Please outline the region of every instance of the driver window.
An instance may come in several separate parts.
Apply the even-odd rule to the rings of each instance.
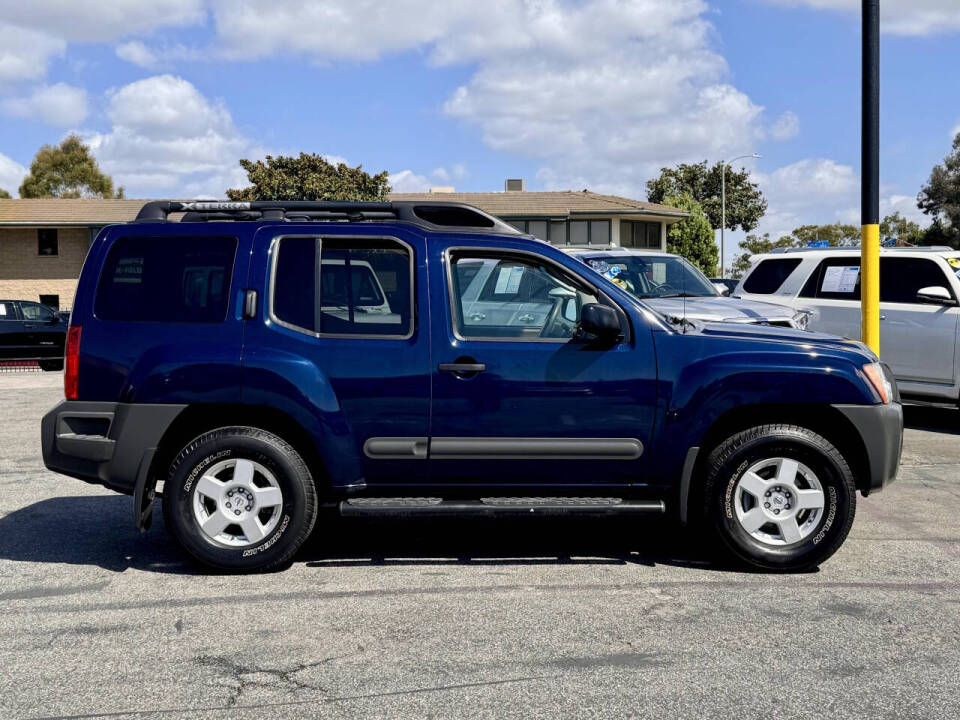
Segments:
[[[459,255],[452,259],[451,278],[454,295],[455,322],[457,333],[464,338],[490,338],[518,340],[538,339],[569,340],[574,336],[583,305],[597,302],[596,296],[582,288],[578,283],[549,264],[518,257],[475,256]]]
[[[30,321],[48,321],[54,317],[53,311],[42,305],[35,303],[21,303],[21,311],[25,320]]]

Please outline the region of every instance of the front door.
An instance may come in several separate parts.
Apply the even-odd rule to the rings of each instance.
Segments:
[[[432,408],[430,452],[431,482],[449,486],[481,485],[490,487],[597,486],[619,487],[644,481],[644,457],[653,427],[656,386],[654,349],[650,332],[636,316],[631,331],[624,312],[625,338],[605,348],[576,338],[580,309],[589,302],[612,303],[601,292],[553,260],[522,250],[445,247],[439,242],[431,248],[431,308],[433,329]]]

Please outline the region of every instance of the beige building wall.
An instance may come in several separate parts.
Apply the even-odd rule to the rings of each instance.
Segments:
[[[51,257],[38,255],[37,228],[0,228],[0,298],[39,301],[39,295],[59,295],[61,309],[71,307],[81,269],[90,244],[90,231],[86,228],[58,228],[59,255]]]

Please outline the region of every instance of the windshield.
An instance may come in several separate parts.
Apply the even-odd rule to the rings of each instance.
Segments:
[[[583,257],[584,261],[592,268],[632,294],[640,298],[690,297],[715,297],[719,294],[703,273],[683,258],[672,256],[626,256],[599,255]]]

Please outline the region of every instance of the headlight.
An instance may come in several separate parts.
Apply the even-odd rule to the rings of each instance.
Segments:
[[[888,404],[893,396],[893,389],[891,384],[886,378],[882,368],[879,362],[876,362],[863,365],[863,371],[871,386],[877,393],[883,404]]]

